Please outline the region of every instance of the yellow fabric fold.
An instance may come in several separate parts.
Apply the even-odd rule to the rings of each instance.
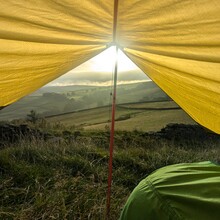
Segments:
[[[37,89],[70,70],[91,58],[105,49],[107,44],[112,41],[113,5],[112,1],[98,1],[82,0],[84,1],[60,0],[29,0],[31,1],[21,0],[17,1],[13,0],[9,0],[1,2],[0,13],[0,106],[6,106]]]
[[[220,5],[218,0],[209,1],[207,0],[184,1],[172,0],[157,1],[151,0],[147,1],[141,0],[132,0],[130,1],[120,1],[118,23],[117,37],[119,44],[123,47],[125,52],[141,69],[175,101],[197,122],[215,132],[220,133],[220,12]]]

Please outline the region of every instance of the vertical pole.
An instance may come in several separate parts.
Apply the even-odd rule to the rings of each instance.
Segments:
[[[112,108],[112,114],[111,125],[110,142],[109,153],[109,157],[108,176],[108,181],[107,200],[107,205],[106,219],[109,220],[110,218],[110,207],[111,195],[112,177],[112,170],[113,156],[114,138],[115,117],[116,101],[116,95],[117,81],[118,63],[118,48],[116,45],[116,54],[114,70],[114,84],[113,89]]]

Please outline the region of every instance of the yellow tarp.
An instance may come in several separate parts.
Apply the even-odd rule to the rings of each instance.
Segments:
[[[91,58],[105,49],[107,44],[112,41],[113,11],[114,1],[68,0],[9,0],[5,1],[1,1],[0,8],[0,106],[5,106],[30,93]]]
[[[125,53],[191,116],[199,123],[220,134],[220,5],[219,0],[136,0],[118,0],[116,39],[117,44],[124,49]],[[30,93],[45,84],[61,75],[92,57],[106,48],[113,40],[114,0],[28,0],[9,0],[1,2],[0,14],[0,106],[5,106]]]

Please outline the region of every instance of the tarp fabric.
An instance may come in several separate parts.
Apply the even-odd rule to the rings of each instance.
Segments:
[[[105,49],[107,44],[112,41],[112,32],[113,20],[112,18],[114,1],[66,0],[8,0],[6,1],[1,1],[0,14],[0,106],[5,106],[32,92],[96,55]]]
[[[220,7],[219,0],[162,0],[158,1],[152,0],[118,0],[116,36],[116,42],[134,62],[193,118],[202,125],[220,134]],[[5,106],[12,103],[72,69],[102,51],[113,42],[114,0],[40,0],[18,0],[1,1],[0,15],[0,106]]]
[[[201,163],[181,164],[173,165],[162,168],[156,171],[140,182],[138,186],[134,190],[129,197],[121,214],[120,220],[169,220],[181,220],[185,219],[189,220],[193,220],[197,219],[202,220],[219,220],[220,212],[220,166],[210,162],[199,162]]]

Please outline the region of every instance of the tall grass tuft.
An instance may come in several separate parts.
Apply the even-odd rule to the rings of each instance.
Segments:
[[[96,220],[101,219],[105,219],[105,215],[107,180],[108,150],[107,146],[108,140],[108,135],[104,132],[87,133],[83,132],[71,141],[66,137],[69,133],[64,132],[63,141],[54,142],[38,138],[34,138],[23,139],[16,143],[10,144],[0,151],[0,219],[14,219],[18,220],[41,219],[92,219]],[[113,168],[112,202],[111,219],[118,219],[122,207],[133,188],[137,185],[139,181],[155,170],[166,165],[184,162],[191,162],[208,160],[217,161],[220,155],[219,140],[212,140],[200,142],[193,140],[158,139],[158,137],[146,135],[145,133],[136,131],[137,132],[116,132]]]

